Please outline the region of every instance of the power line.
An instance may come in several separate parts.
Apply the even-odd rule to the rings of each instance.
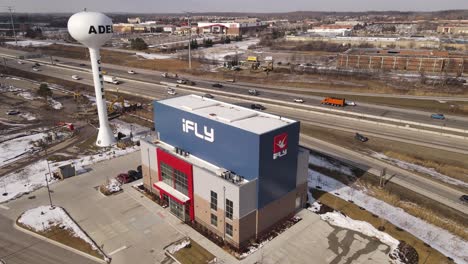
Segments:
[[[13,7],[11,6],[7,6],[8,11],[9,9],[10,15],[11,23],[13,34],[15,41],[15,45],[17,45],[17,39],[14,25],[13,16]]]

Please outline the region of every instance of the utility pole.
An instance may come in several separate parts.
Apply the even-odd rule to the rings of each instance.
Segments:
[[[189,40],[188,51],[189,63],[189,67],[190,71],[192,69],[191,58],[191,45],[192,41],[191,30],[190,13],[187,12],[188,16],[187,15],[188,20],[189,34]]]
[[[151,174],[150,156],[149,148],[147,149],[148,161],[148,168],[150,183],[150,191],[152,195],[153,193],[153,186]]]
[[[13,33],[13,34],[15,41],[15,45],[17,45],[17,41],[15,29],[14,25],[13,16],[12,11],[13,13],[13,8],[10,6],[7,7],[10,13],[11,22]]]
[[[48,183],[47,174],[45,174],[45,177],[47,189],[50,203],[50,208],[53,209],[54,207],[52,203],[52,201],[50,191],[49,185]],[[52,177],[48,160],[47,150],[45,147],[45,154],[46,162],[48,167],[49,177]]]

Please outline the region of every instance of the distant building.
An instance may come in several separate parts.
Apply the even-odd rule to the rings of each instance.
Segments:
[[[137,17],[135,18],[127,18],[127,22],[133,24],[140,24],[141,22],[141,18]]]
[[[198,22],[198,33],[201,34],[211,33],[212,34],[220,34],[237,36],[242,35],[250,34],[254,34],[268,27],[269,23],[264,21],[260,21],[257,19],[241,19],[232,21],[212,22]]]
[[[12,22],[0,22],[0,35],[3,36],[13,36],[13,29],[11,23]],[[14,23],[14,28],[17,35],[21,35],[25,34],[28,30],[32,28],[32,25],[29,23]]]
[[[463,35],[468,35],[468,25],[446,25],[444,26],[438,26],[437,28],[437,32],[440,33],[444,34]]]
[[[332,37],[339,36],[350,36],[352,32],[353,26],[353,25],[346,24],[348,25],[339,25],[334,24],[330,25],[324,25],[310,29],[307,30],[307,33],[315,34],[315,35]]]

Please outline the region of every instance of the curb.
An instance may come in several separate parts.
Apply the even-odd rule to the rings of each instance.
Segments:
[[[57,241],[50,239],[31,231],[21,227],[17,225],[16,220],[13,226],[16,230],[17,230],[47,242],[62,248],[73,252],[96,262],[103,263],[109,263],[104,260],[96,257],[89,254],[76,249],[69,246],[61,243]]]

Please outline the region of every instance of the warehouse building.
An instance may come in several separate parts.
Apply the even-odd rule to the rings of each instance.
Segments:
[[[232,21],[210,22],[198,22],[198,34],[222,34],[227,35],[238,36],[250,34],[255,34],[263,30],[268,27],[268,23],[254,18],[249,19],[240,19]]]
[[[245,246],[250,239],[265,233],[281,221],[294,215],[297,211],[304,207],[307,200],[307,177],[309,152],[298,146],[300,123],[296,121],[194,95],[188,95],[154,102],[155,127],[158,135],[158,139],[146,139],[141,141],[141,153],[144,182],[144,186],[153,192],[169,205],[169,211],[184,221],[195,221],[204,226],[232,245],[239,248]]]

